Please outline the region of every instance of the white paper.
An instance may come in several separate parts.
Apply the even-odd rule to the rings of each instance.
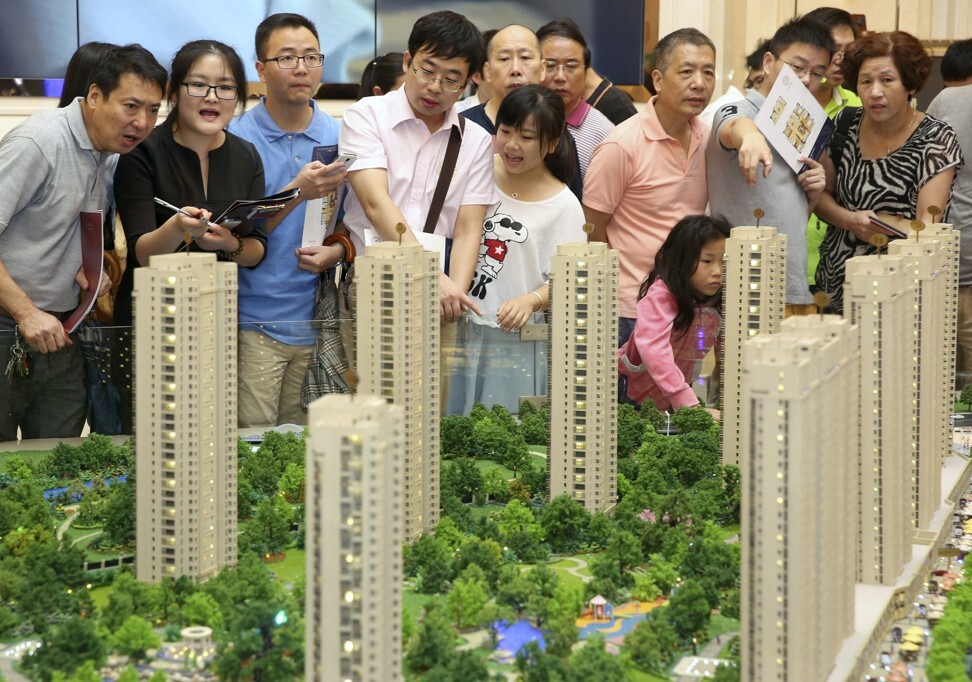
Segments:
[[[343,187],[333,190],[322,198],[307,200],[305,214],[301,247],[318,246],[322,245],[324,239],[333,228],[337,217]]]
[[[767,141],[797,174],[803,170],[804,164],[796,159],[802,156],[817,159],[829,141],[835,127],[819,103],[789,66],[784,64],[780,73],[764,104],[755,118],[755,124]]]
[[[422,246],[424,250],[438,253],[440,269],[444,272],[446,256],[446,238],[442,236],[431,233],[413,231],[413,234]],[[383,241],[373,228],[365,228],[364,233],[364,237],[365,245],[381,243]]]

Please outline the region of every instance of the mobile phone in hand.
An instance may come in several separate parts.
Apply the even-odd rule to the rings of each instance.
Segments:
[[[358,157],[354,154],[339,154],[335,160],[335,161],[343,163],[344,167],[343,170],[349,170]],[[327,175],[333,175],[342,171],[340,169],[329,172]]]

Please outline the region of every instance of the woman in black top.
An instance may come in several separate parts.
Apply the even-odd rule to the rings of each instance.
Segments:
[[[243,63],[233,48],[212,39],[189,42],[173,58],[167,95],[171,110],[165,122],[128,155],[120,156],[114,182],[116,203],[128,243],[128,265],[115,300],[115,324],[131,325],[131,297],[134,267],[147,264],[150,256],[188,249],[215,252],[220,260],[230,260],[248,268],[258,265],[265,255],[266,237],[262,230],[245,222],[234,231],[221,227],[207,226],[205,221],[221,213],[237,199],[255,199],[265,195],[263,164],[254,146],[224,129],[246,98],[246,83]],[[181,215],[154,203],[155,196],[182,208],[194,217]],[[187,235],[193,242],[186,246]]]

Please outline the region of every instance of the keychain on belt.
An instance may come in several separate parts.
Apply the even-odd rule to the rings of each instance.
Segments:
[[[27,349],[21,344],[22,338],[19,332],[19,326],[15,326],[14,333],[14,342],[10,349],[10,356],[5,369],[5,375],[8,382],[12,384],[15,379],[21,379],[27,377],[30,371],[29,354]]]

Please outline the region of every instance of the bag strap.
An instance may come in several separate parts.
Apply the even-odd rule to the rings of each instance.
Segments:
[[[427,233],[433,233],[445,201],[446,196],[455,168],[462,140],[462,133],[464,129],[465,118],[459,115],[459,124],[452,126],[446,151],[442,166],[423,231]]]
[[[832,135],[829,146],[828,151],[830,158],[833,163],[835,168],[839,165],[840,158],[847,143],[850,129],[856,117],[855,115],[859,108],[857,107],[848,107],[838,113],[835,119],[836,127]]]
[[[602,79],[602,80],[592,93],[590,98],[587,100],[590,105],[596,108],[597,105],[606,93],[614,84],[606,79]],[[594,102],[590,100],[594,98]]]

